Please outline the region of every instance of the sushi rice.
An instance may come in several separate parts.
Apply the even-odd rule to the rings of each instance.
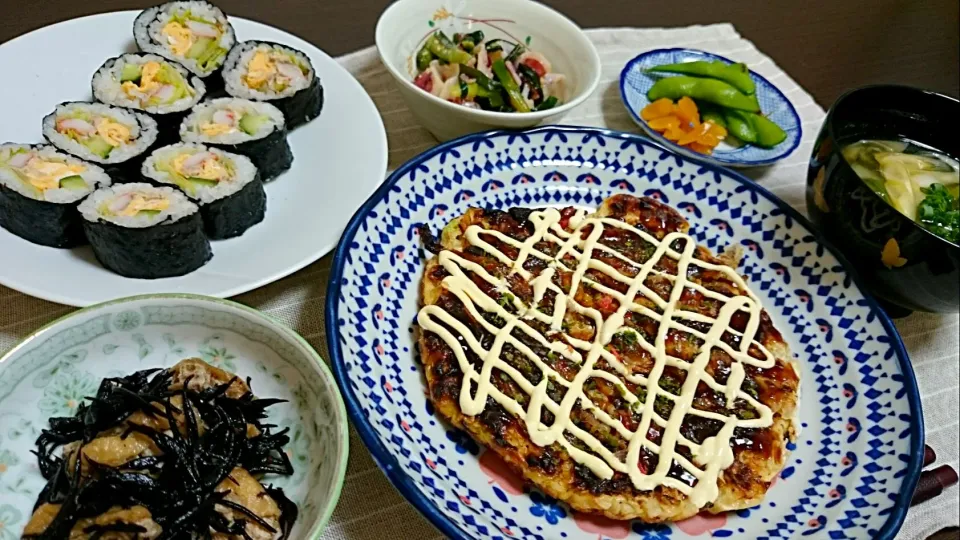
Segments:
[[[53,147],[45,145],[30,145],[7,143],[0,146],[0,185],[30,199],[59,204],[76,203],[98,188],[112,185],[110,177],[99,167],[62,152]]]
[[[183,193],[171,187],[157,187],[144,183],[130,183],[99,189],[92,194],[79,205],[79,211],[86,221],[95,223],[102,220],[125,228],[138,229],[151,227],[164,223],[173,223],[198,212],[198,206],[189,200]]]
[[[221,98],[199,104],[180,126],[180,136],[183,141],[203,143],[233,153],[248,157],[257,168],[263,181],[271,180],[291,167],[294,157],[288,141],[284,114],[271,104],[236,98]]]
[[[257,41],[239,42],[230,52],[222,69],[226,93],[233,97],[270,102],[279,108],[284,115],[288,130],[292,130],[320,116],[323,104],[323,88],[309,57],[300,51],[277,43]]]
[[[248,158],[195,143],[180,143],[158,149],[145,161],[142,171],[143,176],[158,183],[175,185],[187,193],[188,197],[198,202],[206,233],[210,239],[223,239],[239,236],[265,218],[267,199],[258,170]]]
[[[227,98],[219,98],[202,103],[196,106],[180,126],[180,137],[187,142],[194,142],[235,145],[254,140],[261,139],[276,131],[285,131],[285,120],[281,111],[273,105],[252,101],[247,99]]]
[[[99,167],[45,145],[34,146],[22,144],[7,143],[0,146],[0,227],[34,244],[58,248],[70,248],[86,243],[82,220],[77,209],[77,203],[97,188],[110,186],[111,178]]]
[[[217,7],[205,1],[175,1],[146,9],[136,19],[134,25],[135,40],[142,51],[162,56],[180,63],[192,73],[205,78],[218,71],[223,64],[228,53],[236,42],[234,29],[223,12]]]
[[[228,197],[240,191],[249,183],[257,179],[257,169],[248,158],[198,144],[188,143],[180,143],[156,149],[145,161],[142,168],[142,175],[147,178],[156,182],[178,187],[191,198],[203,205]]]
[[[200,101],[206,93],[206,87],[202,79],[191,75],[189,71],[181,65],[154,54],[131,53],[107,60],[94,75],[92,83],[94,96],[101,102],[111,105],[135,109],[161,115],[186,111]]]
[[[158,133],[156,121],[146,114],[98,103],[70,102],[58,105],[55,110],[43,119],[43,135],[52,144],[62,150],[87,161],[108,165],[124,163],[141,155],[156,142]]]
[[[198,207],[181,192],[171,187],[157,187],[144,183],[130,183],[99,189],[82,202],[78,207],[83,220],[82,228],[98,260],[106,268],[124,277],[143,279],[153,279],[180,276],[198,269],[212,258],[210,243],[204,233],[203,222]]]
[[[227,71],[224,75],[226,87],[232,96],[258,100],[278,99],[292,96],[301,90],[308,89],[316,75],[311,62],[305,54],[292,48],[279,44],[267,42],[246,41],[240,43],[230,51],[226,61]]]

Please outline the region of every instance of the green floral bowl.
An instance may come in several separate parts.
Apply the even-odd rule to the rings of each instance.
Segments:
[[[194,295],[169,294],[131,297],[93,306],[73,313],[41,329],[0,358],[0,540],[19,538],[44,482],[30,449],[50,417],[72,415],[85,397],[95,394],[101,379],[144,369],[171,366],[183,358],[196,357],[250,379],[255,394],[289,400],[268,410],[271,423],[290,428],[291,441],[287,448],[296,472],[292,477],[266,477],[264,481],[283,488],[289,497],[298,504],[300,512],[291,537],[298,539],[318,539],[339,499],[348,459],[348,421],[336,382],[322,359],[299,335],[257,311],[232,302]]]

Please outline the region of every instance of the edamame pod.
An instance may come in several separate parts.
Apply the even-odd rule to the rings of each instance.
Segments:
[[[785,140],[787,136],[786,132],[771,120],[763,116],[756,114],[751,114],[751,122],[756,134],[756,139],[755,144],[762,147],[769,148],[776,146]]]
[[[701,119],[702,122],[710,122],[721,127],[726,128],[728,127],[722,111],[711,106],[708,104],[705,103],[701,104],[697,104],[700,111]]]
[[[676,73],[701,77],[707,77],[726,82],[745,94],[752,95],[755,91],[755,84],[746,65],[741,63],[730,64],[718,60],[714,61],[699,61],[670,64],[656,66],[647,70],[649,72],[659,72]]]
[[[751,122],[750,113],[746,113],[736,110],[726,110],[724,116],[727,126],[728,132],[745,143],[755,143],[757,139],[757,133]]]
[[[664,97],[673,100],[686,96],[698,101],[708,102],[728,108],[754,112],[760,112],[759,104],[755,95],[745,95],[729,84],[720,80],[683,76],[662,78],[654,84],[647,93],[648,99],[652,102]]]

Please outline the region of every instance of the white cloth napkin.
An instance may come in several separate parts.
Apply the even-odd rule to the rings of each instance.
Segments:
[[[729,24],[672,29],[592,29],[587,32],[597,47],[603,62],[602,82],[595,95],[563,120],[566,124],[589,125],[634,132],[639,131],[621,104],[617,81],[623,64],[638,53],[655,48],[684,46],[707,50],[744,62],[778,86],[791,100],[802,118],[804,134],[802,143],[791,157],[772,167],[747,173],[804,214],[804,191],[807,159],[825,111],[797,84]],[[957,414],[960,403],[960,345],[958,341],[958,315],[943,316],[918,314],[896,322],[915,366],[923,399],[928,444],[939,454],[938,462],[960,467]],[[351,431],[350,464],[340,502],[321,539],[328,540],[377,540],[387,536],[400,539],[438,539],[443,538],[391,485],[374,464],[361,440]],[[329,257],[291,276],[236,299],[264,311],[295,329],[325,356],[326,348],[322,314],[326,291],[318,285],[328,279],[330,262]],[[339,58],[342,65],[356,76],[378,106],[388,132],[391,170],[437,143],[406,108],[392,80],[378,60],[376,50],[372,47]],[[0,351],[6,351],[35,329],[69,312],[72,308],[44,302],[0,286]],[[955,485],[941,496],[911,510],[899,538],[920,540],[943,528],[960,523],[960,493]]]

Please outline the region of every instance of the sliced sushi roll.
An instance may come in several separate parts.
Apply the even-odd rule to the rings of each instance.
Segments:
[[[85,238],[77,203],[96,189],[111,185],[110,177],[99,167],[85,162],[49,146],[36,146],[9,143],[0,145],[0,225],[12,233],[33,243],[50,247],[67,248],[85,244]]]
[[[199,205],[207,236],[212,239],[222,239],[240,236],[251,227],[264,219],[266,208],[266,195],[256,167],[249,158],[198,144],[181,143],[156,149],[143,164],[142,176],[159,183],[177,186]]]
[[[210,92],[223,81],[217,75],[224,62],[229,51],[236,43],[235,33],[225,14],[217,7],[205,1],[174,1],[144,10],[134,21],[134,37],[141,51],[158,55],[181,64],[194,74],[204,79]]]
[[[158,123],[159,134],[158,141],[163,144],[175,141],[178,135],[179,126],[191,108],[206,95],[206,87],[201,78],[192,75],[185,67],[154,54],[125,54],[106,61],[93,76],[92,84],[94,97],[105,104],[144,111],[152,116]]]
[[[290,130],[302,125],[319,116],[323,105],[323,89],[310,60],[304,53],[281,44],[259,41],[245,41],[237,44],[229,53],[224,66],[223,77],[227,93],[233,97],[270,102],[282,111]]]
[[[284,116],[279,109],[270,104],[235,98],[219,98],[199,104],[180,126],[180,136],[183,141],[205,144],[248,157],[258,169],[263,181],[268,181],[291,167],[294,157],[287,140]]]
[[[131,278],[152,279],[184,275],[201,267],[213,257],[209,242],[204,233],[199,208],[182,193],[171,187],[157,187],[144,183],[128,183],[100,189],[93,193],[78,206],[84,221],[84,230],[97,258],[104,267],[120,275]]]
[[[43,121],[43,133],[45,138],[58,149],[101,166],[114,182],[138,181],[143,160],[157,141],[158,133],[156,121],[147,114],[96,103],[78,102],[69,102],[58,105]]]

